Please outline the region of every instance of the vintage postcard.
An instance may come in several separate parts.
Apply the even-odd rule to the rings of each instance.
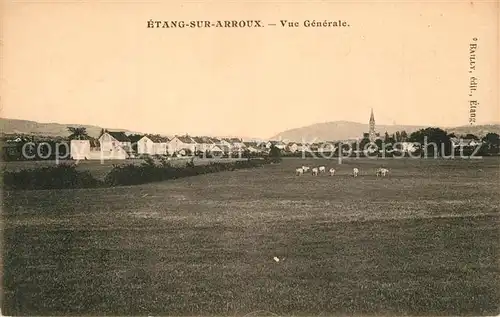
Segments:
[[[5,0],[1,9],[1,183],[2,235],[1,314],[8,316],[369,316],[495,316],[500,314],[500,220],[499,1],[195,1]]]

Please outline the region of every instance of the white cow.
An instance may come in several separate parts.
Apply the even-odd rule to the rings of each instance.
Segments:
[[[326,170],[325,166],[319,166],[319,172],[322,173],[326,172]]]
[[[333,176],[335,175],[335,169],[334,168],[330,168],[329,171],[330,175]]]
[[[356,177],[357,177],[359,173],[359,169],[357,168],[353,168],[353,176]]]
[[[376,173],[377,177],[380,176],[384,177],[388,174],[386,173],[389,173],[389,170],[385,168],[379,168]]]
[[[312,168],[311,172],[312,170],[312,175],[313,175],[317,176],[318,174],[318,168]]]
[[[299,176],[303,174],[304,172],[303,168],[297,168],[296,171],[296,175]]]
[[[306,172],[310,169],[309,168],[308,166],[302,166],[303,171]]]

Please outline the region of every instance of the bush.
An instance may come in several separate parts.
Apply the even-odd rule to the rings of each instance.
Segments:
[[[280,149],[279,149],[274,145],[272,145],[270,149],[269,155],[266,159],[268,162],[273,163],[279,163],[282,161],[281,154],[282,154]]]
[[[258,167],[264,164],[263,160],[247,160],[245,161],[238,161],[231,163],[211,163],[207,165],[199,166],[195,166],[191,161],[187,167],[173,167],[168,164],[163,165],[159,165],[149,162],[139,165],[114,165],[111,171],[105,177],[104,183],[109,186],[130,185],[134,185],[146,183],[166,180],[192,176],[223,171],[232,171],[237,169]]]
[[[26,169],[18,171],[8,172],[4,172],[3,179],[5,189],[12,189],[16,190],[23,189],[54,189],[77,188],[92,188],[101,186],[103,184],[96,179],[87,171],[77,171],[75,165],[61,164],[58,165],[40,168]]]
[[[195,166],[194,162],[194,158],[195,157],[191,158],[189,162],[186,163],[186,167],[189,168],[194,168]]]
[[[184,167],[172,167],[169,161],[165,159],[160,160],[160,164],[156,164],[153,159],[145,159],[144,163],[140,165],[129,164],[117,165],[113,165],[112,169],[106,174],[103,182],[96,179],[87,171],[77,171],[75,165],[70,165],[62,164],[48,167],[9,172],[3,172],[4,188],[13,190],[32,189],[90,188],[120,186],[123,185],[134,185],[211,173],[223,171],[232,171],[237,169],[258,167],[265,164],[264,160],[254,160],[238,161],[231,163],[211,163],[207,165],[198,166],[192,165]]]

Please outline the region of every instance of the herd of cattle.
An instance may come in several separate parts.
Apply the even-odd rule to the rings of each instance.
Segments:
[[[319,175],[321,173],[326,173],[326,167],[324,166],[315,167],[311,168],[307,166],[303,166],[296,169],[296,175],[298,176],[302,175],[310,170],[311,170],[311,174],[315,176]],[[384,177],[390,172],[387,168],[378,168],[376,171],[376,176],[379,177],[379,176]],[[359,169],[357,168],[353,168],[353,174],[352,172],[353,177],[357,177],[359,173]],[[334,176],[336,171],[334,168],[330,168],[329,171],[330,176]]]

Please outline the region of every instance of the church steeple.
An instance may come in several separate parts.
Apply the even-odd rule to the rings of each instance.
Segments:
[[[375,124],[375,120],[373,110],[373,108],[372,107],[369,123],[369,138],[371,142],[374,142],[376,139]]]

